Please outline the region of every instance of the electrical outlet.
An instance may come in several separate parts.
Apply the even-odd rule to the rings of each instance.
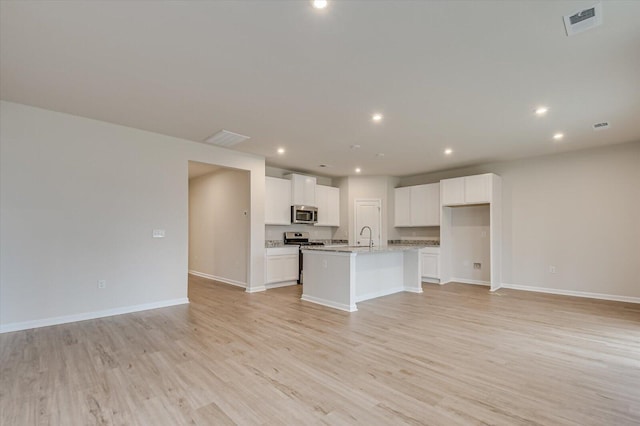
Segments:
[[[556,267],[555,265],[550,265],[549,268],[549,273],[555,274],[557,272]]]
[[[98,279],[97,284],[98,289],[105,289],[106,287],[106,280],[99,280]]]
[[[480,270],[481,268],[481,263],[474,263],[473,265],[474,269]]]
[[[164,238],[165,236],[165,230],[163,229],[154,229],[152,233],[153,238]]]

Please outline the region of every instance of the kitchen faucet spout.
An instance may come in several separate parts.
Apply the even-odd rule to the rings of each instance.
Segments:
[[[371,227],[367,226],[363,226],[360,232],[360,236],[362,236],[364,233],[365,229],[368,229],[369,231],[369,248],[371,249],[373,246],[372,234],[372,230]]]

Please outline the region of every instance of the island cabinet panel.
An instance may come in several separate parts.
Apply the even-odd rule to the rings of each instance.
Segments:
[[[486,174],[441,180],[441,198],[443,206],[450,206],[472,204],[483,204],[492,202],[492,189],[494,180],[496,175],[490,173]]]
[[[291,225],[291,181],[284,179],[270,177],[266,177],[265,186],[265,224],[270,225]]]
[[[403,291],[418,293],[422,293],[419,247],[414,246],[358,247],[332,247],[303,248],[304,269],[303,300],[351,312],[357,310],[356,302],[372,299]]]
[[[333,226],[337,227],[340,226],[340,189],[338,188],[320,185],[316,185],[316,202],[318,210],[318,221],[314,226]]]

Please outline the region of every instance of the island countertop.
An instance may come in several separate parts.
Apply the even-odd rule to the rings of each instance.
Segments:
[[[302,248],[302,252],[327,252],[350,253],[377,253],[392,252],[414,250],[418,250],[428,246],[426,245],[420,245],[412,244],[410,245],[397,245],[375,246],[371,248],[367,246],[306,246]]]

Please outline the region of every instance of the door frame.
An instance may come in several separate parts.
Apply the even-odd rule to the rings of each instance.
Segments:
[[[382,245],[382,236],[383,232],[382,223],[382,199],[354,199],[354,212],[353,241],[353,245],[357,245],[357,241],[359,232],[360,231],[357,227],[358,221],[358,205],[361,203],[373,203],[377,204],[379,213],[378,218],[378,227],[379,231],[378,240],[378,246]]]

